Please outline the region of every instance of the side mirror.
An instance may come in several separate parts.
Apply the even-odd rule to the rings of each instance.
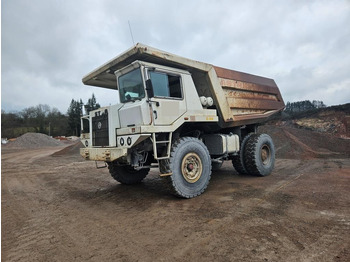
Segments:
[[[149,99],[154,97],[154,92],[152,83],[151,79],[147,79],[149,80],[146,80],[146,89],[147,95]]]

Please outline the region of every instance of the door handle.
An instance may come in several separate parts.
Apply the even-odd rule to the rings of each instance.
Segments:
[[[151,105],[151,103],[155,103],[155,104],[158,108],[160,105],[161,104],[157,101],[153,101],[149,100],[148,101]]]
[[[153,112],[155,115],[155,119],[157,119],[157,111],[155,109]]]

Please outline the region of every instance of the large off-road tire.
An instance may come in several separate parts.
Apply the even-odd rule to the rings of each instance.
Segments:
[[[272,171],[274,167],[275,159],[275,148],[272,140],[270,136],[266,134],[254,134],[249,137],[245,146],[244,155],[244,161],[246,169],[249,174],[259,176],[265,176],[269,175]]]
[[[244,161],[244,153],[247,140],[248,140],[253,133],[248,133],[243,139],[240,146],[240,150],[238,154],[238,155],[233,156],[232,162],[233,166],[238,173],[244,175],[244,174],[248,174],[248,172],[246,169]]]
[[[125,184],[129,185],[138,183],[142,181],[147,175],[150,169],[148,168],[144,169],[136,170],[132,167],[127,165],[119,165],[115,163],[109,163],[108,168],[111,175],[115,180],[123,184]]]
[[[208,149],[203,142],[196,138],[190,137],[183,137],[173,144],[170,156],[169,169],[172,173],[172,175],[167,177],[170,188],[173,194],[180,197],[187,198],[192,198],[198,196],[204,192],[208,185],[211,177],[211,160]]]

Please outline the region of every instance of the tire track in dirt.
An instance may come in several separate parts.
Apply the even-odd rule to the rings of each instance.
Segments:
[[[37,259],[42,260],[45,256],[45,252],[47,252],[51,249],[55,248],[54,245],[56,241],[54,235],[56,234],[50,229],[56,220],[52,219],[51,217],[49,222],[47,218],[38,217],[34,217],[26,221],[25,226],[21,227],[21,231],[14,233],[13,238],[16,239],[15,245],[9,248],[8,252],[7,259],[11,261],[32,261]],[[45,249],[41,248],[41,247],[45,246]]]
[[[350,230],[349,219],[345,217],[339,217],[333,225],[333,223],[327,226],[328,227],[320,236],[317,241],[309,245],[304,247],[299,254],[290,257],[291,261],[303,260],[304,261],[331,261],[336,258],[338,254],[334,253],[334,250],[340,250],[339,254],[344,250],[348,249],[350,245],[350,239],[339,236],[339,232],[347,232],[348,236],[350,234]],[[332,219],[334,221],[334,215]]]
[[[63,148],[61,147],[50,148],[18,151],[12,151],[4,157],[2,156],[3,165],[2,170],[6,175],[6,179],[2,176],[2,197],[7,200],[4,204],[10,208],[12,212],[2,212],[3,229],[2,234],[6,239],[3,243],[3,250],[2,257],[9,261],[47,261],[51,260],[47,256],[52,250],[61,249],[55,246],[58,240],[55,236],[57,236],[56,225],[62,218],[59,213],[52,214],[50,208],[54,203],[55,193],[51,191],[46,185],[41,178],[54,175],[52,171],[47,168],[42,169],[43,163],[40,164],[36,162]],[[7,230],[14,227],[19,229],[14,231]],[[23,170],[16,174],[15,170]],[[14,217],[17,217],[15,224]]]

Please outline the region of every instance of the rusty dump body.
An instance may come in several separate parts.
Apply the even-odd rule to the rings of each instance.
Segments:
[[[225,128],[259,123],[264,121],[268,117],[277,112],[283,109],[285,105],[279,90],[274,80],[267,78],[240,72],[185,58],[175,55],[141,44],[136,44],[135,46],[95,70],[83,78],[83,84],[113,89],[117,88],[116,78],[114,72],[130,64],[134,61],[138,60],[176,68],[186,70],[191,73],[193,81],[197,90],[198,96],[212,97],[214,101],[213,108],[217,109],[219,117],[219,124],[221,128]]]

